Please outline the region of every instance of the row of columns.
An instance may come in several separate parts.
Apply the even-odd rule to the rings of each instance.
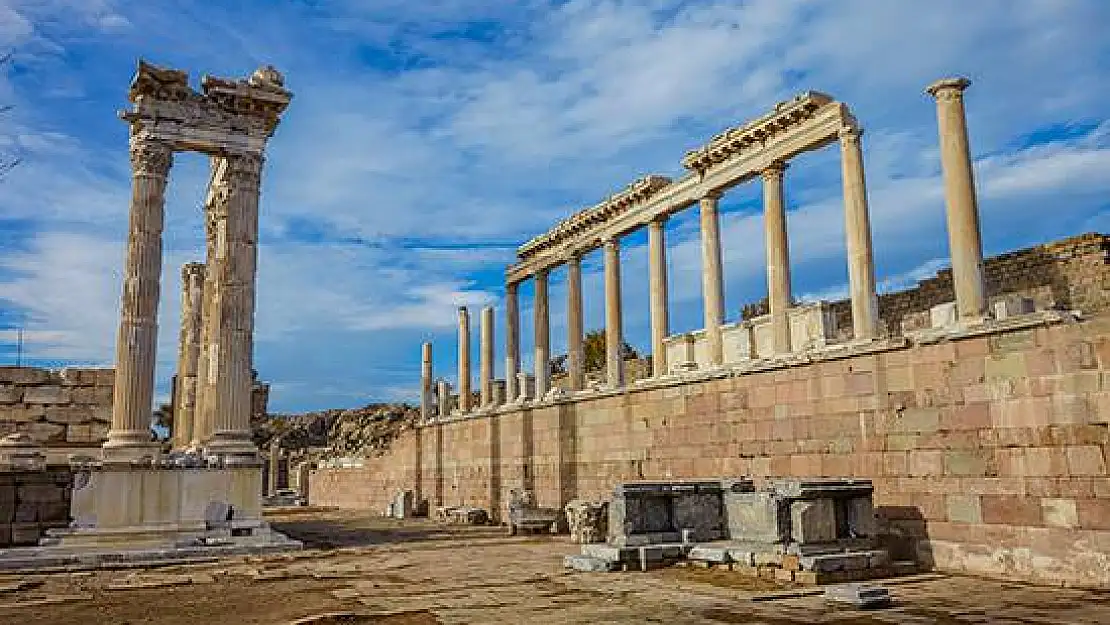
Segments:
[[[950,250],[959,316],[964,321],[981,320],[987,311],[982,270],[981,234],[962,96],[970,81],[959,78],[939,80],[926,90],[936,98]],[[863,130],[850,125],[839,132],[849,286],[854,338],[869,341],[879,336],[879,311],[861,141]],[[793,304],[784,185],[787,163],[776,160],[762,170],[764,221],[769,310],[775,354],[792,353],[789,311]],[[703,309],[709,361],[714,366],[724,365],[722,326],[724,319],[723,278],[719,218],[720,190],[708,190],[699,200],[701,245]],[[666,255],[665,216],[648,223],[652,374],[657,377],[669,373],[664,341],[669,333]],[[603,240],[605,309],[606,381],[612,388],[623,384],[621,301],[619,239],[612,237]],[[567,368],[570,390],[582,390],[584,379],[581,255],[577,253],[567,259]],[[544,398],[550,389],[548,268],[534,274],[534,326],[535,398]],[[518,282],[506,284],[505,303],[507,397],[510,402],[524,395],[518,380],[520,362]],[[459,363],[460,410],[469,409],[469,330],[465,309],[460,309]],[[489,406],[487,388],[492,378],[493,346],[492,308],[483,309],[482,342],[482,404]],[[424,389],[430,389],[430,363],[424,370]]]

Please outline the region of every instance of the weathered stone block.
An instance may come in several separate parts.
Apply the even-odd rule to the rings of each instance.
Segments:
[[[951,475],[974,476],[981,476],[986,474],[987,466],[987,462],[981,452],[962,450],[946,451],[944,462],[946,474]]]
[[[870,537],[877,535],[877,528],[875,514],[871,497],[856,497],[848,500],[845,505],[848,528],[853,537]]]
[[[1074,499],[1043,498],[1041,501],[1043,521],[1046,526],[1056,527],[1073,528],[1077,527],[1079,523],[1078,516],[1078,508]]]
[[[777,499],[772,493],[761,492],[751,493],[726,493],[724,497],[725,512],[727,519],[729,537],[734,540],[748,540],[754,542],[777,543],[784,541],[786,537],[784,524],[785,517]]]
[[[835,541],[837,537],[837,529],[834,502],[830,499],[820,499],[809,501],[794,501],[790,507],[791,529],[791,539],[799,543],[818,543]]]
[[[30,423],[26,430],[27,434],[36,442],[41,443],[48,443],[63,440],[65,435],[66,427],[62,425],[43,422]]]
[[[584,555],[568,555],[564,557],[564,567],[570,569],[581,572],[607,572],[615,570],[616,566],[616,562],[604,560]]]
[[[11,404],[20,402],[22,397],[22,389],[11,383],[0,383],[0,404]]]
[[[4,366],[0,366],[0,382],[7,382],[21,385],[42,384],[49,382],[52,376],[49,370],[30,367]]]
[[[976,524],[982,523],[982,513],[979,495],[946,495],[947,516],[950,522]]]
[[[1069,474],[1074,475],[1092,475],[1101,476],[1107,473],[1106,463],[1103,454],[1102,447],[1093,445],[1084,446],[1068,447],[1066,452]]]
[[[31,483],[29,484],[22,484],[17,487],[17,500],[22,504],[31,504],[52,503],[64,501],[65,495],[64,489],[52,483]]]
[[[1036,526],[1041,526],[1042,514],[1041,505],[1039,499],[1018,495],[981,495],[982,522],[990,524],[998,524]]]
[[[59,424],[68,425],[85,423],[91,420],[91,414],[87,408],[66,406],[45,406],[45,419],[50,422]]]
[[[27,404],[65,404],[70,402],[69,390],[60,386],[50,385],[34,386],[25,387],[23,397],[23,402]]]
[[[38,523],[11,523],[11,544],[16,545],[29,546],[36,545],[41,537],[43,532],[42,526]]]
[[[931,307],[929,311],[930,327],[935,328],[941,328],[953,325],[957,322],[957,312],[955,302],[947,302]]]

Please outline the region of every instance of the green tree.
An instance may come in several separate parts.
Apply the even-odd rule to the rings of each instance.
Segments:
[[[585,334],[583,342],[584,360],[583,364],[585,372],[591,373],[604,371],[606,367],[606,340],[604,328],[590,331]],[[550,362],[552,373],[558,373],[565,372],[566,355],[562,354],[552,358]],[[622,341],[621,350],[622,361],[640,357],[637,351],[628,342]]]

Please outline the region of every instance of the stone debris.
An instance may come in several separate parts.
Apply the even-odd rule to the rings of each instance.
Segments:
[[[487,512],[483,509],[470,506],[446,506],[436,508],[436,518],[447,523],[470,525],[483,525],[489,523],[489,517]]]
[[[824,597],[830,602],[847,603],[863,609],[882,607],[889,605],[892,601],[891,595],[887,589],[881,586],[858,584],[853,583],[830,586],[825,589]]]
[[[110,583],[106,586],[107,590],[128,590],[157,588],[193,584],[193,575],[180,574],[176,575],[155,576],[139,575],[131,576],[122,580]]]
[[[514,535],[520,530],[531,531],[550,531],[555,532],[559,530],[563,520],[563,512],[558,509],[540,507],[536,502],[534,492],[526,490],[522,491],[511,490],[507,506],[508,510],[508,522],[510,535]]]
[[[55,595],[51,596],[31,598],[5,603],[0,603],[0,613],[10,610],[33,607],[52,605],[56,604],[91,600],[94,596],[85,592],[81,594]]]
[[[574,499],[567,503],[564,510],[572,542],[582,544],[605,542],[608,533],[609,501],[589,501],[581,499]]]

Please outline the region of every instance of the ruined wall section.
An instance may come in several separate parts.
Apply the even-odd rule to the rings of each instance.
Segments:
[[[27,367],[0,366],[0,436],[18,432],[29,434],[34,440],[49,449],[70,450],[77,448],[97,447],[106,440],[111,418],[114,377],[114,369],[82,369],[70,368],[55,370]]]
[[[368,459],[362,469],[318,469],[310,478],[312,503],[383,511],[396,489],[412,488],[431,505],[478,505],[502,517],[510,488],[534,489],[541,506],[558,506],[573,497],[604,497],[619,481],[727,476],[867,477],[875,481],[875,505],[888,541],[898,557],[916,556],[942,569],[1060,584],[1110,586],[1110,314],[1082,322],[998,333],[662,388],[630,390],[609,396],[446,422],[407,432],[384,457]]]

